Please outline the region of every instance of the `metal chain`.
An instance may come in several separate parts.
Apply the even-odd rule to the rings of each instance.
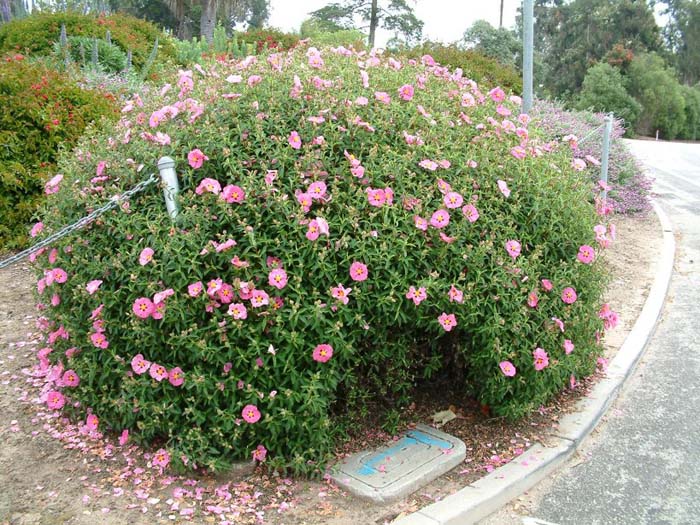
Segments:
[[[0,269],[10,265],[50,245],[57,240],[68,235],[85,226],[101,215],[118,206],[121,202],[126,200],[135,194],[143,190],[150,185],[159,180],[155,174],[151,174],[148,179],[142,181],[132,188],[119,195],[112,197],[108,203],[75,222],[55,232],[31,247],[0,262]]]
[[[584,138],[577,141],[579,145],[580,144],[584,142],[590,138],[590,137],[599,132],[605,128],[605,124],[602,125],[596,128],[587,134]]]

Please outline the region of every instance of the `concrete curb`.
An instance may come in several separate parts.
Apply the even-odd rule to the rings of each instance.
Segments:
[[[653,202],[653,208],[659,219],[663,232],[663,245],[661,258],[654,281],[639,317],[609,366],[605,377],[595,385],[589,396],[577,402],[577,411],[562,418],[558,429],[546,447],[538,444],[528,449],[516,459],[442,500],[395,521],[393,525],[465,525],[475,523],[493,513],[552,473],[572,455],[595,427],[619,393],[625,382],[630,376],[652,337],[664,305],[673,270],[675,255],[675,242],[671,222],[657,203]]]

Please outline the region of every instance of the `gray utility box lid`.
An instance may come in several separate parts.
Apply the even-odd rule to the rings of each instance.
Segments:
[[[419,425],[414,429],[408,431],[404,436],[377,449],[359,452],[349,457],[341,463],[333,467],[331,477],[337,484],[359,497],[379,504],[390,503],[415,491],[461,463],[465,459],[466,451],[465,443],[455,437],[425,425]]]

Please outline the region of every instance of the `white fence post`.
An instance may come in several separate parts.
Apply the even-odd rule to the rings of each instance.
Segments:
[[[167,210],[172,220],[175,220],[179,212],[179,207],[176,200],[179,190],[179,186],[177,176],[175,170],[175,161],[171,158],[166,156],[159,159],[157,166],[159,170],[161,179],[164,185],[163,191]]]

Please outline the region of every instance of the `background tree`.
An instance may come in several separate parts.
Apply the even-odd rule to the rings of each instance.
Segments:
[[[588,109],[598,112],[613,112],[616,116],[624,119],[627,128],[633,127],[642,109],[640,104],[627,92],[624,79],[619,70],[604,62],[600,62],[590,68],[586,74],[581,91],[576,102],[576,108],[584,110]]]
[[[477,20],[473,24],[463,35],[463,41],[466,47],[473,49],[487,56],[494,58],[504,65],[515,66],[517,58],[522,47],[522,43],[518,40],[515,32],[501,28],[495,28],[488,22],[484,20]]]
[[[421,38],[423,23],[415,15],[412,7],[408,5],[407,0],[389,0],[380,4],[379,0],[344,0],[342,4],[335,2],[311,13],[312,18],[319,21],[326,30],[335,31],[343,29],[369,29],[369,46],[374,48],[376,28],[381,27],[403,37],[408,44],[415,43]],[[355,22],[357,16],[368,25],[357,26]]]
[[[567,3],[562,0],[538,0],[535,7],[537,16],[535,45],[543,54],[549,64],[544,81],[555,96],[570,97],[579,90],[589,67],[600,60],[617,45],[635,53],[661,50],[661,36],[649,3],[638,0],[576,0]]]
[[[679,73],[681,81],[688,85],[692,85],[700,81],[700,0],[665,0],[666,7],[664,12],[669,18],[663,32],[664,38],[671,52],[674,65]]]

